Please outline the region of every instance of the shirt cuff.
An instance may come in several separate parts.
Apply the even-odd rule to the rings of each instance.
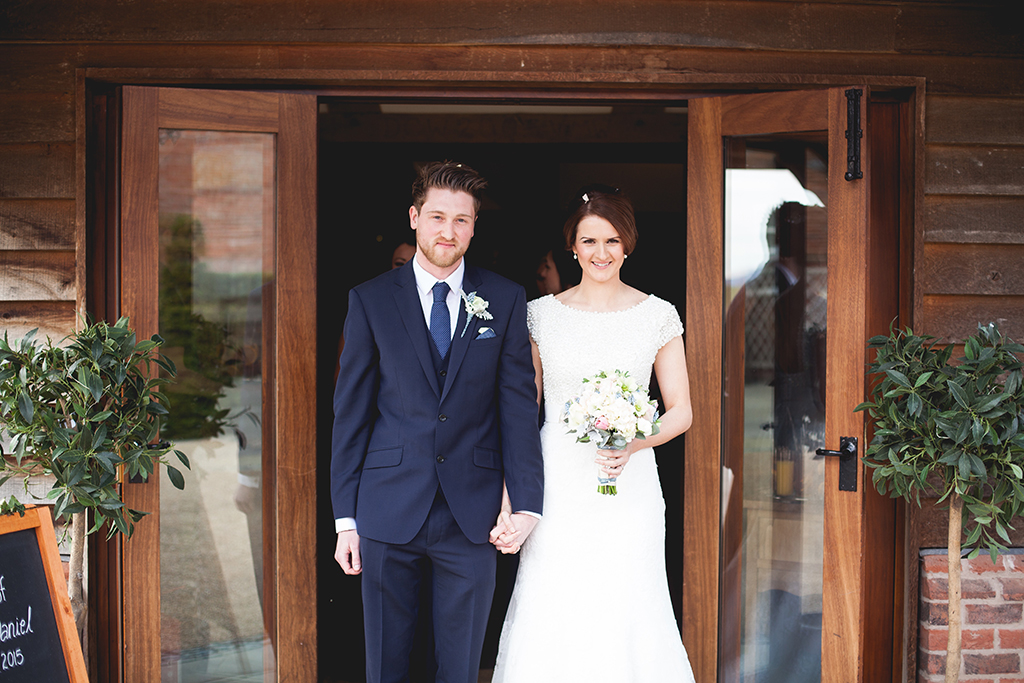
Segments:
[[[517,514],[523,514],[528,515],[534,517],[538,519],[542,519],[542,515],[539,514],[534,512],[525,510],[521,510],[516,513]]]
[[[353,531],[357,529],[355,518],[349,517],[344,518],[335,519],[336,528],[336,532],[340,533],[344,531]]]
[[[238,474],[238,483],[244,486],[251,488],[260,488],[260,476],[253,476],[242,474]]]

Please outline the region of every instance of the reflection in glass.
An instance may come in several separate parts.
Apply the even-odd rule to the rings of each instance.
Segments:
[[[264,134],[160,130],[159,191],[160,260],[159,314],[165,352],[178,367],[177,382],[167,389],[172,411],[161,434],[189,456],[191,464],[184,491],[162,489],[160,511],[162,680],[168,683],[273,680],[273,646],[265,634],[273,631],[264,618],[263,535],[264,462],[272,462],[264,447],[273,444],[272,413],[262,398],[272,384],[271,350],[266,342],[272,340],[273,246],[275,223],[274,135]]]
[[[824,466],[813,451],[824,442],[825,359],[827,274],[826,243],[827,162],[823,140],[808,139],[730,139],[725,194],[725,345],[723,423],[723,560],[720,680],[732,683],[817,683],[821,677],[821,644]]]

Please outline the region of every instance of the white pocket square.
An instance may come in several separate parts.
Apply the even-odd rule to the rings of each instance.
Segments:
[[[496,335],[493,329],[489,327],[480,327],[477,334],[476,339],[486,339],[495,337]]]

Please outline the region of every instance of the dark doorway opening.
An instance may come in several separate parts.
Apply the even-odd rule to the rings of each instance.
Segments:
[[[388,269],[395,246],[413,236],[408,224],[409,190],[417,163],[440,159],[455,159],[476,168],[490,182],[467,259],[524,285],[530,300],[542,294],[535,273],[546,252],[563,248],[560,238],[566,204],[582,185],[597,182],[618,186],[634,201],[640,238],[637,249],[622,269],[623,281],[674,303],[685,320],[686,244],[686,109],[677,102],[594,106],[389,103],[323,98],[320,105],[318,155],[318,387],[317,392],[318,484],[319,667],[321,681],[362,681],[364,674],[362,623],[358,580],[344,575],[333,560],[335,541],[329,491],[330,438],[336,361],[346,310],[348,289]],[[657,457],[666,504],[666,560],[671,593],[678,621],[682,599],[683,439],[658,448]],[[502,556],[492,615],[482,659],[482,680],[489,680],[505,609],[513,585],[516,559]],[[570,264],[562,276],[563,287],[578,283],[578,268]]]

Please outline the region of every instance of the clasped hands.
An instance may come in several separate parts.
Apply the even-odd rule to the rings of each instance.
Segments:
[[[511,508],[503,505],[495,526],[491,531],[489,537],[490,542],[503,554],[513,554],[518,553],[524,543],[538,522],[538,518],[528,514],[518,513],[512,513]]]
[[[495,525],[489,536],[490,542],[504,554],[514,554],[518,552],[538,522],[538,518],[528,514],[513,513],[506,489],[503,495],[502,507]],[[633,448],[631,443],[625,450],[597,450],[598,455],[595,461],[609,478],[614,479],[620,475],[630,458]]]

